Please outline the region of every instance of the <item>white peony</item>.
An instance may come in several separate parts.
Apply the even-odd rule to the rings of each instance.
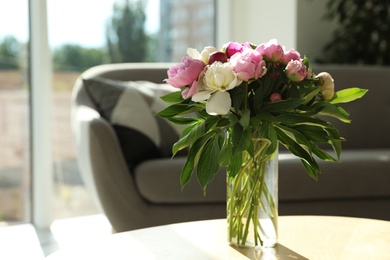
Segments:
[[[192,97],[193,102],[206,101],[206,110],[208,114],[213,115],[223,115],[228,113],[231,107],[231,100],[230,95],[227,91],[232,89],[238,85],[237,75],[234,71],[233,66],[228,63],[215,62],[211,65],[210,65],[204,74],[203,78],[203,82]]]
[[[200,60],[205,64],[207,65],[209,61],[210,54],[216,51],[218,51],[215,47],[211,46],[206,46],[201,53],[196,49],[192,48],[188,48],[187,51],[187,55],[194,59],[196,59]]]

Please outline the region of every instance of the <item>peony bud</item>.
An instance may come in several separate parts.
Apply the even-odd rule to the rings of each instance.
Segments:
[[[262,44],[257,47],[256,50],[262,55],[263,55],[265,60],[267,61],[276,62],[280,62],[282,59],[284,55],[284,51],[282,46],[278,44],[277,40],[275,39],[273,39],[268,42]]]
[[[227,57],[226,53],[220,51],[216,51],[212,53],[211,52],[208,63],[210,65],[215,62],[218,61],[223,63],[227,62]]]
[[[321,72],[316,77],[319,81],[319,85],[321,95],[322,93],[322,98],[325,100],[330,100],[333,98],[334,94],[334,81],[332,77],[329,73],[325,72]]]
[[[280,93],[276,93],[276,92],[272,94],[271,93],[270,100],[271,102],[275,102],[283,100],[282,99],[282,97]]]
[[[300,53],[293,49],[290,49],[288,52],[284,53],[284,55],[281,61],[283,64],[287,64],[292,60],[300,60]]]
[[[242,52],[242,51],[244,48],[243,44],[236,42],[229,42],[227,45],[226,50],[226,54],[229,59],[233,55],[238,52]]]
[[[287,65],[285,70],[287,76],[291,81],[298,82],[302,81],[306,76],[307,70],[306,72],[306,67],[301,60],[291,60]]]

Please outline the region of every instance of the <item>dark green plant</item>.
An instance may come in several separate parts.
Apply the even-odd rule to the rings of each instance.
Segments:
[[[0,69],[18,69],[19,67],[19,62],[20,44],[17,39],[13,36],[12,35],[8,35],[3,38],[0,42]]]
[[[333,34],[331,40],[324,46],[324,56],[319,61],[325,63],[352,64],[367,64],[390,65],[390,0],[329,0],[327,4],[327,12],[324,18],[331,21],[336,20],[338,25]]]
[[[90,48],[85,48],[79,45],[75,44],[64,44],[54,50],[53,57],[54,68],[57,70],[68,71],[77,71],[81,72],[93,66],[101,64],[105,62],[105,54],[102,49]]]
[[[119,62],[141,62],[145,60],[147,56],[148,40],[144,27],[146,19],[145,10],[145,0],[139,0],[135,2],[129,3],[129,0],[126,0],[124,3],[120,2],[114,4],[113,12],[111,20],[107,23],[106,34],[107,46],[110,59],[110,62],[116,63]]]

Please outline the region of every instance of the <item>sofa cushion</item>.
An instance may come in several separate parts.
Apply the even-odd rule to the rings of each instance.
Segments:
[[[279,154],[279,201],[317,201],[347,199],[367,199],[390,198],[390,191],[389,187],[390,181],[389,167],[390,163],[390,150],[380,150],[344,149],[341,155],[341,161],[337,163],[320,161],[318,162],[323,173],[318,176],[318,181],[313,180],[306,172],[299,159],[293,155],[285,153]]]
[[[318,161],[323,172],[319,177],[319,181],[313,180],[307,173],[299,159],[289,153],[280,152],[279,157],[279,202],[294,202],[327,201],[371,199],[390,198],[390,190],[388,186],[390,182],[390,176],[388,172],[388,166],[390,162],[390,150],[345,150],[342,154],[341,162],[337,163]],[[194,178],[181,190],[179,178],[181,169],[185,162],[185,158],[177,158],[173,160],[165,159],[150,160],[142,163],[135,169],[135,181],[142,197],[152,203],[187,203],[214,202],[226,202],[226,172],[222,169],[207,188],[207,196],[204,197],[199,184]]]
[[[194,175],[190,182],[182,190],[180,184],[180,174],[186,158],[184,157],[178,157],[172,160],[170,159],[158,159],[146,161],[139,164],[134,172],[136,185],[142,197],[149,202],[159,204],[171,204],[194,203],[226,203],[226,170],[222,167],[212,182],[207,186],[206,195],[205,197],[201,187]]]
[[[172,155],[171,148],[174,142],[178,140],[180,130],[162,118],[155,116],[155,113],[167,106],[159,97],[173,91],[178,90],[166,84],[157,84],[145,81],[128,82],[99,78],[83,79],[86,90],[100,115],[111,123],[120,143],[126,162],[131,170],[139,163],[145,160],[164,157],[169,157]]]

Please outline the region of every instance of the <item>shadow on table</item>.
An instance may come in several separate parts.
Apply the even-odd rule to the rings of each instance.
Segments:
[[[266,248],[259,250],[243,248],[239,248],[232,246],[231,247],[249,259],[254,260],[271,260],[275,259],[282,260],[288,259],[289,260],[293,259],[296,260],[307,260],[309,259],[302,256],[288,248],[278,243],[275,247],[271,248]]]

